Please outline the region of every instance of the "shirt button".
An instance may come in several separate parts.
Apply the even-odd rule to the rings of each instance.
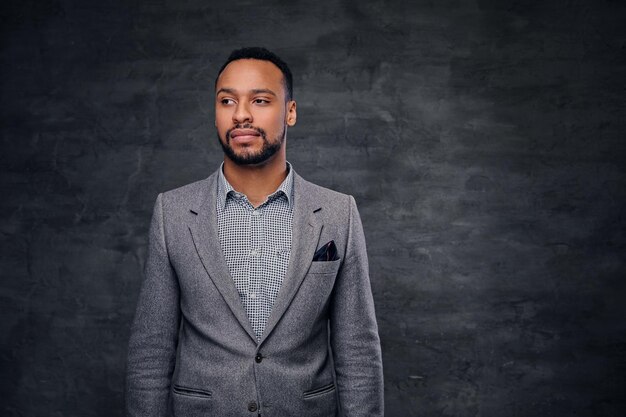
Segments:
[[[253,258],[254,257],[258,256],[260,251],[256,249],[252,249],[254,250],[251,250],[250,254]]]
[[[257,217],[261,215],[259,214],[261,214],[259,210],[254,210],[252,213],[252,215]]]
[[[257,298],[257,294],[254,292],[253,292],[249,294],[249,296],[251,299],[255,299]]]
[[[248,403],[248,409],[250,412],[254,412],[257,411],[258,408],[256,402],[252,401]]]

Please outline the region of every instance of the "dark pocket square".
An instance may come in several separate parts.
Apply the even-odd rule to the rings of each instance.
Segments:
[[[334,261],[339,259],[337,253],[337,249],[335,243],[331,240],[316,251],[313,258],[313,261]]]

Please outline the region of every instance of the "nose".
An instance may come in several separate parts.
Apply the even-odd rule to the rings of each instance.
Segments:
[[[250,111],[246,102],[244,101],[238,103],[233,114],[233,122],[238,124],[247,122],[250,123],[252,122],[252,115]]]

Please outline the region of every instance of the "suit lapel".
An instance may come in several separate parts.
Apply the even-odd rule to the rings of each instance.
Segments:
[[[294,216],[292,228],[292,247],[288,267],[276,300],[273,306],[261,339],[260,344],[264,341],[272,331],[289,306],[300,286],[312,262],[313,256],[317,248],[321,230],[323,226],[317,217],[316,213],[321,206],[314,201],[314,191],[310,189],[307,182],[294,172]]]
[[[217,175],[214,174],[208,178],[208,186],[200,200],[192,203],[190,207],[193,218],[189,223],[189,227],[196,250],[206,271],[229,307],[244,329],[256,343],[256,337],[242,304],[225,260],[219,239],[216,213]]]

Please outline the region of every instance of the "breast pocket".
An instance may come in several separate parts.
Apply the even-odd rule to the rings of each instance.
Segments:
[[[308,272],[310,274],[323,274],[336,275],[341,263],[341,259],[333,261],[316,261],[312,262],[311,266]]]

